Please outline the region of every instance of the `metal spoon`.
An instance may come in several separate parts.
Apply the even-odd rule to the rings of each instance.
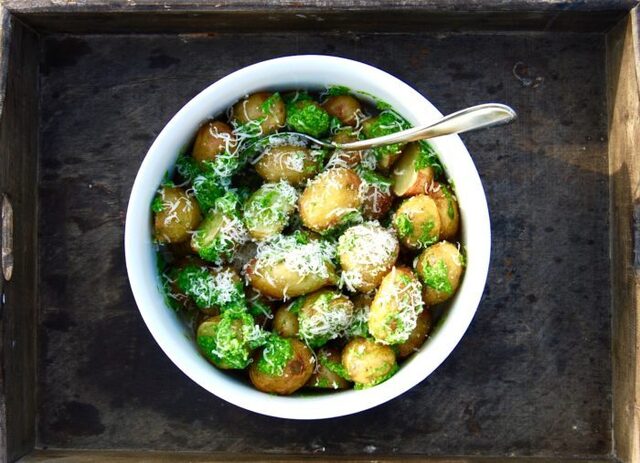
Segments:
[[[384,136],[342,144],[331,142],[322,141],[308,135],[296,132],[289,132],[279,133],[275,136],[298,136],[323,147],[334,149],[338,148],[345,151],[363,150],[379,146],[397,143],[404,143],[464,132],[509,123],[517,117],[516,112],[511,108],[502,104],[490,103],[470,107],[453,113],[434,123],[424,126],[412,128]]]

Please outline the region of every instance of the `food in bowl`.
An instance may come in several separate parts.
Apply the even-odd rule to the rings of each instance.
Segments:
[[[196,130],[191,146],[177,158],[174,171],[163,179],[151,204],[160,275],[167,304],[192,325],[199,352],[216,368],[240,372],[260,391],[286,396],[301,390],[335,390],[371,388],[389,379],[425,341],[432,327],[432,307],[446,302],[456,293],[464,273],[465,259],[459,242],[460,216],[454,185],[448,180],[434,148],[426,141],[377,147],[361,151],[326,150],[288,132],[297,132],[340,143],[389,134],[410,127],[409,123],[387,103],[369,97],[366,101],[345,87],[332,87],[317,95],[306,91],[258,92],[246,96]]]

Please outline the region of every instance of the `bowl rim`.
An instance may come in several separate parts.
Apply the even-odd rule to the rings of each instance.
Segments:
[[[452,135],[432,140],[449,178],[455,181],[456,195],[466,197],[459,202],[463,225],[468,222],[464,218],[473,216],[473,233],[464,225],[461,240],[469,253],[468,243],[473,242],[473,259],[468,263],[462,283],[444,319],[422,349],[405,362],[399,372],[387,381],[373,388],[310,396],[304,395],[282,397],[266,394],[233,379],[229,375],[207,363],[183,332],[176,330],[177,315],[162,302],[163,313],[158,310],[159,293],[157,273],[153,265],[153,277],[149,277],[149,252],[151,246],[149,205],[160,181],[159,170],[173,155],[172,167],[179,152],[169,155],[167,146],[184,146],[186,141],[192,138],[200,123],[217,114],[203,110],[209,102],[223,97],[225,91],[246,85],[247,92],[226,96],[235,100],[253,91],[286,87],[267,80],[279,76],[295,84],[296,74],[332,72],[380,87],[375,96],[389,102],[393,108],[411,106],[411,111],[398,109],[413,124],[431,122],[442,115],[428,99],[406,83],[388,73],[370,65],[349,59],[323,55],[293,55],[262,61],[240,69],[211,84],[186,103],[169,121],[155,139],[142,162],[132,188],[126,215],[124,244],[127,272],[136,303],[147,327],[158,344],[175,365],[200,386],[224,400],[242,408],[268,416],[301,420],[334,418],[366,410],[396,398],[428,377],[451,353],[466,332],[475,314],[484,290],[490,262],[491,232],[487,202],[479,175],[468,151],[458,136]],[[391,97],[380,97],[387,87],[393,89]],[[343,84],[347,82],[325,81],[325,85]],[[346,85],[355,90],[362,90],[363,85]],[[455,165],[449,158],[455,154]],[[311,86],[300,83],[299,88]]]

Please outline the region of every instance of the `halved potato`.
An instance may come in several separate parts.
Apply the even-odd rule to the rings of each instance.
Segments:
[[[283,180],[294,186],[298,186],[306,180],[314,176],[322,167],[322,153],[318,151],[313,151],[305,147],[290,145],[281,145],[267,148],[259,158],[255,165],[256,172],[264,179],[268,182],[277,182]]]
[[[434,200],[438,210],[441,223],[440,239],[447,240],[454,239],[458,232],[460,217],[457,199],[449,187],[441,183],[434,182],[432,187],[427,194]]]
[[[350,95],[339,95],[335,96],[331,96],[322,103],[323,108],[332,116],[336,117],[343,124],[355,127],[357,125],[358,119],[362,114],[360,102],[357,99]]]
[[[359,189],[361,182],[360,178],[353,170],[344,168],[333,168],[322,173],[309,183],[300,197],[299,204],[300,216],[304,225],[308,228],[319,233],[325,232],[342,223],[347,217],[360,212],[361,200],[359,194]]]
[[[464,258],[456,245],[446,241],[442,241],[425,249],[418,258],[416,265],[416,271],[420,279],[423,283],[423,296],[426,304],[432,305],[446,301],[454,294],[459,286],[464,269]]]
[[[425,309],[422,313],[420,313],[416,321],[416,325],[414,329],[411,333],[408,339],[404,342],[395,346],[396,353],[399,358],[405,358],[416,352],[424,343],[432,327],[432,319],[429,310]]]
[[[342,354],[342,363],[349,377],[360,387],[368,387],[376,385],[386,380],[394,374],[398,370],[395,354],[389,346],[382,345],[368,339],[357,337],[351,340],[344,348]]]
[[[174,187],[162,187],[158,193],[154,202],[153,207],[155,212],[154,219],[154,233],[157,240],[164,243],[180,243],[190,239],[190,233],[198,227],[202,218],[199,206],[194,197],[188,195],[182,188]]]
[[[422,168],[416,168],[421,151],[419,143],[410,143],[403,151],[402,155],[394,165],[392,177],[393,183],[393,192],[398,196],[411,196],[419,194],[425,194],[435,177],[435,170],[430,165]]]
[[[197,134],[192,151],[192,156],[198,164],[202,165],[207,161],[211,162],[215,160],[217,156],[225,152],[232,153],[236,150],[237,141],[231,127],[227,124],[221,121],[209,121],[200,127]]]
[[[249,372],[250,380],[257,389],[264,392],[282,395],[289,395],[305,385],[313,373],[315,362],[312,351],[298,339],[274,337],[262,350],[257,360],[250,365]]]
[[[338,243],[338,252],[340,264],[343,270],[342,280],[347,288],[352,291],[357,291],[365,293],[372,291],[376,288],[395,263],[399,253],[399,243],[393,232],[382,227],[376,221],[349,227],[340,237]]]
[[[279,128],[284,127],[286,118],[286,110],[284,102],[279,94],[274,94],[267,92],[257,92],[245,98],[234,105],[232,109],[232,118],[241,124],[246,124],[252,122],[259,127],[259,135],[263,136],[273,133]]]
[[[312,388],[336,390],[349,388],[352,384],[343,376],[346,376],[346,371],[343,366],[341,360],[341,353],[337,348],[325,346],[318,350],[316,367],[314,372],[306,386]]]
[[[385,344],[401,344],[407,341],[416,326],[418,316],[423,310],[424,304],[422,298],[422,287],[418,279],[408,267],[394,267],[385,277],[379,287],[370,308],[368,325],[369,331],[376,341]]]
[[[421,249],[438,241],[440,236],[441,224],[440,215],[435,201],[430,197],[424,194],[420,194],[411,197],[403,201],[393,217],[393,225],[402,244],[409,248],[414,250]]]

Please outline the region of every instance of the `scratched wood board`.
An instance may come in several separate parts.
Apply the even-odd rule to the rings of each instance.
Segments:
[[[135,36],[50,36],[44,40],[41,59],[40,200],[40,295],[38,425],[39,448],[105,448],[309,454],[431,455],[604,456],[611,452],[611,393],[607,122],[604,36],[600,34],[373,34],[269,33]],[[474,322],[454,353],[428,379],[409,392],[373,410],[334,420],[302,422],[263,417],[227,404],[193,383],[166,358],[149,334],[137,310],[127,281],[123,249],[123,225],[129,192],[138,167],[155,136],[182,105],[210,83],[236,69],[264,59],[298,53],[322,53],[354,58],[377,66],[412,84],[444,112],[487,101],[507,102],[519,112],[518,122],[508,127],[463,136],[482,177],[489,202],[493,230],[491,267],[487,288]]]

